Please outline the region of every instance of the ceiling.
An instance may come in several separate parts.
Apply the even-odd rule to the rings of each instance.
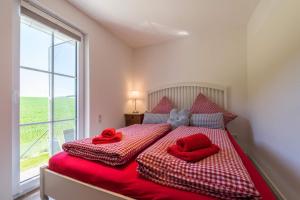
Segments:
[[[259,0],[67,0],[80,10],[90,16],[101,24],[130,46],[136,48],[160,43],[166,41],[190,36],[194,33],[213,29],[229,28],[239,27],[247,24],[250,16],[257,4]]]

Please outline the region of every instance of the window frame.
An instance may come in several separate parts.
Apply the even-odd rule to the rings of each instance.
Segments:
[[[14,88],[13,97],[13,136],[13,147],[14,145],[13,154],[13,196],[17,197],[27,192],[39,187],[39,175],[32,178],[23,182],[20,182],[20,133],[19,129],[21,124],[19,119],[20,115],[20,71],[22,68],[47,73],[53,73],[53,79],[55,75],[64,76],[68,77],[68,75],[52,72],[36,69],[31,68],[28,66],[21,66],[19,61],[13,70],[14,74],[13,81]],[[69,24],[64,21],[52,16],[52,14],[39,9],[32,5],[26,2],[22,1],[20,7],[25,7],[31,11],[36,13],[47,19],[52,22],[56,23],[77,35],[80,36],[80,41],[77,40],[77,53],[76,57],[77,61],[77,74],[75,74],[76,84],[76,118],[76,134],[78,139],[86,137],[85,130],[85,119],[84,121],[85,113],[85,95],[84,91],[85,87],[85,60],[85,56],[84,52],[85,46],[84,34],[80,31],[69,26]],[[21,25],[21,19],[22,15],[20,15],[20,20],[18,20],[19,28]],[[51,123],[55,124],[55,120],[53,120]],[[59,121],[67,121],[65,120],[56,120]],[[18,56],[20,59],[20,51]],[[50,123],[48,122],[41,122],[44,123]],[[19,43],[20,48],[20,40]]]

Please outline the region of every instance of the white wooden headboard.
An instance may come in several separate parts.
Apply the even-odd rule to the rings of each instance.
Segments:
[[[181,109],[189,109],[192,105],[197,96],[200,92],[206,96],[211,100],[223,108],[227,109],[227,91],[226,87],[207,83],[179,83],[177,84],[169,85],[167,86],[148,91],[147,99],[148,111],[152,110],[153,108],[159,101],[163,96],[167,96],[173,103],[176,108]]]

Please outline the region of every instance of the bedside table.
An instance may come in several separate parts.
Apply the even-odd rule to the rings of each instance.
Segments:
[[[137,113],[139,114],[129,113],[131,114],[127,114],[123,115],[125,116],[125,125],[128,126],[135,124],[142,124],[143,119],[144,115],[145,114]]]

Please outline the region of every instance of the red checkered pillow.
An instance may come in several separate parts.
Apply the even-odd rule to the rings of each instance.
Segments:
[[[164,96],[154,108],[153,108],[151,112],[154,113],[171,113],[169,112],[173,109],[173,105],[171,101],[165,96]]]
[[[224,119],[224,123],[226,124],[228,123],[237,117],[238,116],[225,110],[210,100],[205,96],[201,93],[197,96],[197,97],[193,104],[191,109],[190,110],[191,113],[223,113]]]

